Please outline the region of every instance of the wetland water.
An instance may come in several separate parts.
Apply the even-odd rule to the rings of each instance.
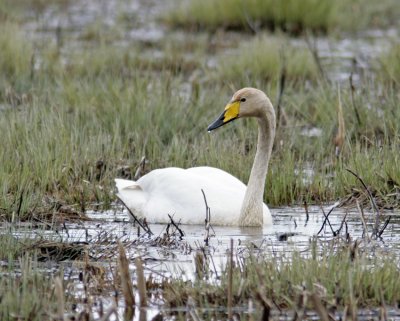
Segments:
[[[166,225],[153,224],[149,227],[154,234],[149,238],[142,230],[138,236],[138,228],[130,222],[128,213],[117,206],[113,211],[86,213],[92,220],[63,224],[55,231],[36,230],[25,226],[13,227],[15,236],[22,237],[39,236],[45,239],[62,241],[67,243],[88,245],[90,258],[101,266],[115,265],[116,260],[115,245],[117,241],[123,242],[130,261],[130,271],[132,279],[136,279],[134,263],[134,258],[139,256],[143,259],[145,274],[158,281],[170,277],[175,277],[193,281],[196,277],[195,255],[200,250],[205,252],[213,271],[212,278],[217,277],[224,269],[230,247],[230,240],[234,240],[234,255],[236,259],[249,252],[270,255],[275,257],[284,256],[289,259],[292,252],[299,251],[304,255],[310,254],[310,240],[318,237],[319,250],[323,251],[324,243],[334,237],[331,228],[328,223],[317,237],[324,221],[324,215],[320,207],[310,206],[308,221],[304,208],[296,207],[277,208],[271,210],[274,220],[274,225],[262,228],[213,227],[208,247],[204,248],[204,234],[205,230],[203,226],[179,226],[185,235],[180,239],[178,232],[172,233],[173,226],[169,230],[175,241],[168,244],[160,241],[166,232]],[[400,256],[400,216],[398,212],[386,211],[385,217],[392,216],[390,223],[382,234],[382,239],[373,242],[374,253],[390,252]],[[74,261],[65,260],[57,263],[53,262],[43,263],[43,269],[52,273],[59,269],[64,270],[64,277],[74,284],[76,297],[82,295],[83,289],[79,275],[82,267]],[[137,310],[136,318],[150,320],[161,312],[164,317],[181,310],[185,312],[186,306],[171,310],[164,307],[160,299],[150,300],[150,308],[143,310]],[[357,211],[348,211],[346,218],[347,232],[353,240],[362,238],[364,229]],[[335,208],[328,217],[333,230],[337,231],[342,225],[346,214],[344,210]],[[379,320],[379,310],[359,310],[359,320]],[[290,311],[274,311],[275,319],[288,320],[294,317]],[[103,302],[105,308],[112,305],[111,293],[105,293],[96,299]],[[365,220],[370,233],[374,220],[373,213],[365,213]],[[400,320],[400,311],[396,309],[388,309],[388,315],[395,320]],[[118,302],[118,311],[122,316],[124,303]],[[248,307],[236,307],[238,313],[248,311]],[[345,238],[346,231],[344,227],[338,235]],[[311,313],[307,318],[318,319],[316,315]],[[328,213],[331,207],[324,206],[324,212]]]

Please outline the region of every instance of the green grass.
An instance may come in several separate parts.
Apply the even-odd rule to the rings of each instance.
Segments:
[[[381,78],[394,84],[395,88],[400,85],[400,44],[394,43],[391,47],[388,52],[382,54],[376,67]]]
[[[230,53],[228,57],[226,53],[219,58],[217,70],[218,77],[222,82],[234,84],[236,88],[246,86],[255,79],[276,84],[284,68],[287,81],[292,85],[298,83],[302,83],[307,80],[315,82],[318,77],[318,72],[317,67],[309,50],[303,47],[297,48],[292,45],[283,37],[260,36],[251,39],[250,41],[244,41],[240,43],[238,48]]]
[[[278,307],[291,310],[298,310],[305,308],[313,310],[315,306],[310,298],[312,294],[316,294],[327,309],[343,310],[346,306],[351,309],[378,307],[384,304],[391,306],[397,306],[400,300],[400,271],[397,265],[397,259],[388,255],[370,256],[361,250],[354,248],[352,244],[346,245],[332,241],[326,244],[320,255],[312,251],[305,254],[296,251],[289,257],[263,252],[256,256],[240,254],[232,270],[233,280],[232,284],[233,302],[234,307],[246,307],[250,299],[260,305],[259,293],[263,295],[273,303],[273,308]],[[195,301],[196,307],[210,309],[220,307],[227,307],[227,292],[229,280],[229,264],[220,275],[221,279],[217,281],[207,278],[199,278],[194,281],[183,281],[179,278],[170,280],[166,285],[164,296],[171,307],[186,306],[189,297]],[[310,247],[318,247],[316,239],[310,243]],[[301,297],[308,299],[300,301]]]
[[[2,73],[1,80],[1,86],[3,89],[9,86],[13,86],[17,83],[22,83],[23,81],[27,81],[32,72],[33,45],[26,40],[25,36],[17,24],[10,22],[5,22],[1,24],[2,31],[0,35],[0,49],[2,53],[0,57],[0,69]],[[1,92],[4,96],[4,91]]]
[[[389,21],[396,21],[396,16],[400,11],[398,2],[391,0],[381,1],[379,4],[372,0],[365,1],[355,0],[350,1],[342,0],[335,1],[323,0],[311,0],[303,1],[289,0],[285,1],[273,0],[226,0],[215,2],[211,0],[204,1],[200,0],[192,0],[183,2],[168,13],[165,19],[171,26],[198,29],[215,30],[219,28],[252,30],[265,27],[271,30],[280,29],[290,33],[297,34],[307,30],[318,32],[324,32],[336,30],[360,30],[368,26],[374,27],[387,25]]]
[[[107,209],[115,198],[113,194],[113,178],[120,176],[124,165],[132,175],[143,154],[150,160],[150,169],[172,166],[185,167],[207,165],[222,168],[246,182],[255,152],[256,124],[253,120],[240,120],[210,135],[206,131],[207,126],[220,112],[234,90],[242,86],[252,86],[264,89],[275,103],[277,95],[277,84],[282,68],[286,68],[286,85],[282,103],[285,120],[279,127],[267,182],[265,200],[272,206],[294,204],[307,200],[311,202],[329,202],[348,195],[359,184],[345,169],[353,169],[374,189],[384,205],[399,207],[398,199],[384,197],[397,192],[400,180],[397,147],[399,143],[399,98],[393,86],[383,87],[378,94],[374,80],[366,79],[357,86],[353,100],[349,88],[342,88],[341,93],[346,129],[346,139],[340,158],[336,159],[333,141],[337,124],[337,87],[319,78],[310,54],[302,48],[294,48],[285,37],[261,36],[242,41],[232,50],[210,44],[204,33],[195,41],[183,41],[171,35],[154,45],[111,46],[102,40],[60,51],[55,45],[35,42],[27,39],[18,24],[7,21],[2,23],[0,69],[0,129],[2,136],[0,159],[0,214],[3,219],[27,219],[41,214],[51,219],[61,204],[71,205],[81,212],[96,203]],[[302,134],[305,128],[321,128],[321,136],[309,137]],[[143,57],[142,51],[155,49],[164,54],[153,59]],[[218,61],[217,68],[207,67],[210,49],[212,57]],[[312,168],[314,175],[308,179],[303,173],[303,168]]]
[[[17,315],[19,319],[30,320],[42,320],[47,319],[44,313],[50,313],[56,309],[56,302],[52,300],[53,294],[51,282],[43,275],[37,272],[37,268],[30,258],[21,259],[21,272],[20,276],[9,276],[0,279],[0,295],[1,299],[0,312],[0,318],[3,320],[10,320]],[[14,273],[11,269],[6,273]]]

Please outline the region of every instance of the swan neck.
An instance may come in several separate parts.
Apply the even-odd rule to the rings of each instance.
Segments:
[[[239,224],[243,226],[263,226],[263,198],[265,186],[265,182],[275,134],[275,115],[271,106],[272,112],[266,113],[259,117],[258,118],[258,135],[257,148],[247,187],[241,211],[240,220]]]

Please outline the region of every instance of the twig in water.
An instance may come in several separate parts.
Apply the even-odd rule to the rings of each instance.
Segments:
[[[209,232],[211,225],[210,226],[211,216],[211,212],[209,207],[207,201],[204,190],[202,188],[201,191],[203,195],[203,196],[206,208],[205,228],[204,242],[207,247],[209,244],[210,233]]]
[[[346,219],[348,214],[347,210],[346,213],[343,219],[339,228],[336,232],[336,236],[337,234],[338,236],[341,231],[343,227],[346,223]]]
[[[233,273],[233,239],[231,239],[230,242],[229,262],[228,279],[228,287],[227,291],[228,299],[228,304],[227,308],[228,312],[228,320],[232,321],[233,319],[232,307],[233,295],[232,291]]]
[[[328,213],[329,214],[325,214],[325,212],[321,205],[320,207],[321,209],[325,218],[320,230],[319,231],[317,234],[318,236],[321,233],[327,221],[333,234],[333,236],[336,236],[336,232],[333,229],[331,224],[329,220],[329,216],[331,213],[336,207],[332,207]]]
[[[207,258],[206,250],[205,252],[205,247],[199,247],[203,253],[204,255],[205,260],[206,258],[205,263],[207,259],[208,257],[210,261],[211,261],[213,268],[213,270],[215,274],[216,279],[219,279],[219,276],[216,268],[215,263],[213,259],[213,256],[211,255],[210,254]]]
[[[175,223],[172,216],[169,213],[168,215],[169,219],[170,217],[171,223],[178,231],[180,235],[180,239],[182,240],[182,239],[185,235],[183,231],[179,228],[178,224]]]
[[[348,226],[346,220],[345,222],[345,230],[346,240],[348,243],[351,242],[351,238],[350,234],[348,230]]]
[[[63,224],[63,228],[65,231],[67,235],[67,239],[68,238],[70,237],[68,229],[66,225],[65,220],[61,223]],[[87,239],[86,240],[87,242]]]
[[[378,233],[377,237],[380,238],[384,231],[388,225],[391,219],[391,216],[389,216],[385,221],[385,223],[384,223],[382,228],[381,229]]]
[[[309,214],[307,201],[304,201],[304,207],[306,215],[306,219],[305,226],[306,226],[309,220]]]
[[[367,227],[364,216],[364,212],[358,201],[359,200],[356,200],[356,204],[358,209],[363,226],[363,232],[362,237],[364,237],[366,236],[368,241],[370,241],[370,236],[369,238]]]
[[[116,196],[119,200],[124,206],[128,211],[133,219],[134,219],[134,221],[138,223],[138,224],[144,231],[150,235],[153,235],[152,231],[150,229],[147,224],[145,225],[140,222],[140,221],[133,213],[125,203],[126,202],[123,202],[121,198],[116,195]]]
[[[359,180],[363,186],[366,191],[368,195],[373,208],[375,210],[376,214],[375,222],[372,235],[378,236],[379,223],[380,217],[380,212],[377,206],[374,198],[372,194],[367,186],[360,176],[358,175],[353,171],[347,168],[345,169],[349,172]]]

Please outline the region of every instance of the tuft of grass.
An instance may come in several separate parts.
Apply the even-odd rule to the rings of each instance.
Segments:
[[[299,298],[306,298],[316,293],[327,309],[332,308],[341,310],[349,306],[356,309],[380,306],[383,302],[386,304],[396,306],[400,299],[400,271],[398,267],[396,258],[386,255],[371,257],[350,246],[345,246],[334,249],[331,243],[321,254],[305,255],[295,251],[289,258],[266,253],[260,254],[256,257],[242,258],[233,269],[233,281],[232,285],[234,296],[234,306],[245,307],[249,301],[258,302],[262,295],[279,307],[291,309],[301,308],[315,309],[311,300],[302,301],[305,306],[299,306]],[[196,306],[200,308],[215,308],[227,306],[228,268],[221,275],[221,282],[215,282],[205,279],[198,279],[192,282],[184,282],[180,279],[173,279],[168,283],[163,296],[171,306],[186,306],[189,298],[195,301]]]
[[[292,83],[299,83],[308,80],[315,81],[318,76],[318,70],[311,54],[306,48],[299,48],[289,44],[284,38],[260,36],[249,41],[241,42],[238,48],[230,53],[229,56],[225,53],[219,58],[218,73],[218,78],[225,82],[233,82],[237,87],[249,85],[256,79],[260,81],[276,83],[282,72],[285,72],[286,80]]]
[[[22,31],[16,23],[8,22],[0,23],[2,31],[0,34],[0,49],[1,53],[0,58],[0,65],[1,75],[0,77],[1,87],[13,86],[17,83],[20,83],[31,75],[32,70],[33,48],[32,44],[26,40],[25,36]]]
[[[198,29],[215,30],[219,28],[256,30],[261,27],[265,27],[271,30],[279,29],[290,33],[297,34],[307,30],[318,32],[325,32],[337,29],[342,30],[359,30],[367,26],[387,25],[388,20],[396,21],[396,13],[400,13],[400,7],[395,0],[386,0],[378,4],[371,0],[366,1],[354,0],[349,1],[343,0],[334,1],[324,0],[308,0],[299,2],[295,0],[280,1],[276,0],[226,0],[215,2],[211,0],[191,0],[182,3],[169,12],[165,19],[171,26]]]
[[[378,74],[384,79],[395,84],[396,87],[400,86],[400,44],[397,43],[392,45],[388,52],[384,53],[379,59]]]

